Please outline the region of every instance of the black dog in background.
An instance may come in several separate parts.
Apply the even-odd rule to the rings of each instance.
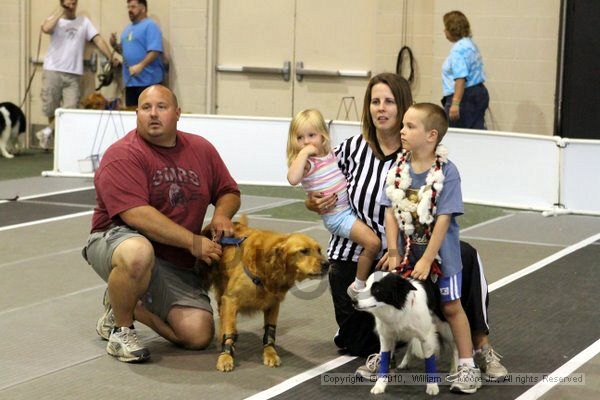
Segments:
[[[26,119],[24,114],[18,106],[10,102],[0,103],[0,153],[6,158],[14,158],[13,154],[19,149],[19,138],[26,130]]]

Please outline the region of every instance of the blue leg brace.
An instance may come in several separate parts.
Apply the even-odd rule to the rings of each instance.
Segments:
[[[434,383],[435,381],[435,375],[437,371],[435,357],[435,355],[433,355],[426,359],[425,360],[425,366],[427,377],[427,383]]]
[[[381,356],[379,369],[378,374],[379,377],[385,376],[389,373],[389,369],[391,352],[387,351],[388,352],[381,352],[380,355]]]

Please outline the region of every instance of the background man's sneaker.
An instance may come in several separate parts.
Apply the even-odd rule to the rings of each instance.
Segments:
[[[36,132],[36,134],[35,135],[42,149],[47,149],[49,148],[49,144],[52,136],[52,128],[48,127],[46,127]]]
[[[368,356],[365,364],[361,366],[355,371],[355,375],[360,376],[367,379],[370,379],[376,376],[379,370],[380,363],[381,359],[380,353],[375,353]],[[395,356],[392,356],[390,362],[389,368],[391,373],[391,370],[396,368]]]
[[[109,340],[110,335],[112,331],[115,326],[115,320],[113,311],[109,300],[108,293],[108,289],[106,289],[104,295],[103,301],[104,309],[105,310],[103,314],[99,319],[97,323],[96,330],[98,334],[101,338],[105,340]]]
[[[481,371],[484,377],[489,380],[497,380],[502,378],[508,374],[507,369],[500,363],[501,355],[496,352],[488,345],[484,345],[481,350],[474,354],[474,361]]]
[[[456,373],[450,375],[446,378],[448,382],[451,382],[450,390],[453,392],[471,394],[476,392],[482,385],[482,381],[481,372],[478,368],[465,365],[460,365]]]
[[[114,329],[109,338],[106,350],[109,354],[115,357],[120,361],[125,362],[142,362],[148,360],[150,357],[150,350],[141,344],[134,328],[121,327]]]

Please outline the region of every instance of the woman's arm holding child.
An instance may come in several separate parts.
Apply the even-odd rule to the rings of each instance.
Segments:
[[[388,252],[387,251],[388,258],[388,262],[387,269],[392,272],[400,263],[400,258],[398,246],[398,237],[399,231],[398,222],[394,214],[392,207],[387,207],[385,211],[385,228]],[[385,266],[383,269],[385,270]]]
[[[301,150],[289,167],[288,171],[287,178],[290,184],[294,186],[298,184],[302,179],[307,171],[307,161],[309,156],[317,154],[318,150],[314,145],[307,145]]]
[[[411,276],[420,280],[425,280],[429,275],[432,264],[441,247],[451,221],[451,215],[447,214],[442,215],[437,215],[435,225],[430,239],[426,249],[423,255],[416,264]]]

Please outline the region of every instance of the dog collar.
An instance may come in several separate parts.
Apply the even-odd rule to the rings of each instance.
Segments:
[[[435,258],[433,262],[432,262],[429,276],[435,284],[436,280],[437,282],[437,278],[443,276],[443,272],[439,263]],[[393,272],[400,274],[407,280],[411,275],[414,267],[407,263],[407,265],[396,267]]]
[[[231,245],[240,246],[247,237],[242,237],[238,238],[234,237],[228,237],[222,236],[219,243],[223,246]]]

